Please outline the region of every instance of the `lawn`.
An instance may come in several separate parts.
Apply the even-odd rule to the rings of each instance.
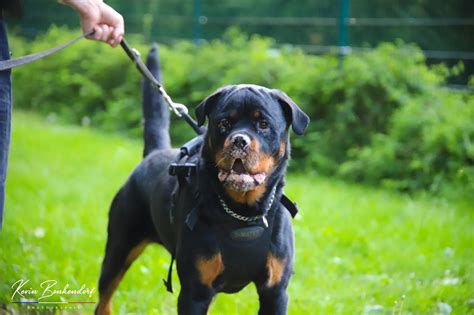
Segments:
[[[313,176],[290,175],[286,191],[300,205],[300,214],[294,221],[296,240],[296,271],[289,286],[290,299],[289,314],[470,314],[474,313],[474,209],[467,204],[424,195],[414,197]],[[63,126],[27,113],[15,112],[7,191],[7,200],[4,227],[0,235],[0,311],[19,309],[12,302],[13,285],[18,279],[31,280],[25,287],[38,288],[43,281],[53,279],[58,281],[58,290],[68,284],[70,288],[96,288],[105,243],[108,207],[114,194],[140,159],[142,143],[84,128]],[[174,314],[180,284],[174,272],[175,294],[167,293],[161,279],[166,277],[170,256],[160,246],[150,246],[130,269],[114,297],[114,313]],[[258,306],[254,286],[249,286],[239,294],[219,295],[211,307],[210,314],[255,314]],[[98,295],[95,291],[93,296],[79,295],[51,297],[48,301],[96,301]],[[72,312],[91,313],[94,305],[56,305]],[[20,308],[35,308],[41,310],[37,304]],[[13,301],[22,301],[17,294]]]

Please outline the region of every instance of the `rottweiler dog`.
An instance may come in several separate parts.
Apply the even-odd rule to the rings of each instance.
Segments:
[[[100,298],[95,314],[111,314],[111,297],[128,268],[149,243],[162,244],[175,258],[181,289],[178,300],[178,314],[206,314],[213,299],[218,292],[235,293],[253,281],[258,291],[260,305],[258,314],[286,314],[288,301],[287,287],[293,270],[294,240],[290,213],[282,203],[285,172],[290,155],[289,126],[300,136],[310,122],[308,117],[284,92],[255,85],[232,85],[221,88],[201,102],[195,110],[198,123],[202,126],[208,118],[208,126],[196,156],[190,157],[195,167],[188,177],[171,176],[167,170],[180,152],[170,147],[168,110],[161,96],[144,82],[143,109],[144,113],[145,139],[144,159],[135,169],[114,198],[109,212],[108,237],[99,283]],[[147,57],[147,66],[156,77],[161,80],[156,46]]]

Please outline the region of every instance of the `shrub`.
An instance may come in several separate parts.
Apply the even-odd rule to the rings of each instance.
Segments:
[[[444,91],[439,88],[449,75],[457,74],[462,67],[448,69],[442,65],[427,67],[422,53],[417,47],[399,42],[394,44],[383,44],[374,50],[348,56],[340,66],[335,55],[318,56],[308,55],[290,46],[275,49],[273,40],[257,36],[249,37],[231,28],[221,40],[215,40],[198,46],[186,41],[178,42],[172,46],[161,46],[160,52],[165,87],[175,101],[188,105],[191,109],[214,90],[225,84],[254,83],[284,90],[310,115],[312,120],[305,137],[294,137],[291,168],[331,175],[336,174],[345,178],[409,190],[424,188],[436,190],[443,181],[465,181],[471,189],[474,185],[472,153],[473,132],[471,124],[474,104],[471,96]],[[53,113],[62,120],[74,123],[85,123],[110,131],[116,131],[136,137],[141,135],[140,75],[121,49],[111,49],[105,45],[88,41],[81,41],[65,51],[43,60],[14,71],[16,106],[49,114]],[[16,55],[39,51],[64,42],[79,33],[52,26],[49,32],[29,42],[17,37],[13,41]],[[194,134],[185,124],[173,118],[172,138],[178,146]],[[144,54],[147,50],[142,37],[136,36],[128,40]]]
[[[374,184],[381,183],[386,186],[407,190],[427,188],[433,191],[439,190],[444,182],[456,182],[466,186],[469,191],[474,191],[474,98],[461,94],[444,92],[436,92],[437,95],[426,95],[411,100],[391,116],[387,134],[378,133],[372,134],[370,145],[360,148],[354,148],[350,153],[350,159],[341,166],[338,173],[347,178],[369,182]]]

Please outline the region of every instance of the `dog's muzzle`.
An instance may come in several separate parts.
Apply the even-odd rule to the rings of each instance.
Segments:
[[[251,152],[250,148],[251,140],[249,136],[243,133],[238,133],[230,136],[230,140],[227,148],[225,148],[227,159],[229,159],[230,165],[230,170],[219,169],[218,178],[225,188],[240,192],[246,192],[254,189],[265,181],[266,177],[266,173],[259,173],[253,174],[248,171],[246,165],[250,164],[248,159],[252,160],[251,156],[256,154],[256,152]]]

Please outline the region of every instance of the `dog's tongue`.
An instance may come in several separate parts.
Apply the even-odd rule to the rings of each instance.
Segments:
[[[232,168],[232,170],[238,174],[241,174],[246,173],[246,170],[241,159],[236,159]]]

